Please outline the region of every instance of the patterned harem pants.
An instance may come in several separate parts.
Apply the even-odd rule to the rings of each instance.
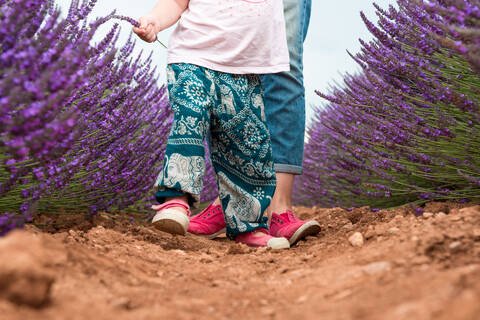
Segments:
[[[259,75],[239,75],[224,73],[190,64],[168,64],[167,76],[170,104],[174,114],[174,120],[167,145],[163,168],[156,182],[158,190],[155,196],[160,203],[164,202],[166,197],[188,195],[190,204],[196,206],[199,202],[205,168],[205,152],[204,141],[210,134],[211,142],[211,157],[216,176],[219,193],[227,228],[227,235],[231,238],[240,233],[244,233],[260,228],[267,228],[264,212],[269,205],[275,189],[275,177],[269,132],[266,125],[262,92]]]

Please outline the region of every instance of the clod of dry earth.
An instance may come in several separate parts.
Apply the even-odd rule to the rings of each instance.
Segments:
[[[0,241],[0,289],[0,298],[5,298],[12,302],[20,305],[23,304],[33,307],[41,307],[47,304],[50,298],[50,290],[54,280],[54,273],[48,269],[50,253],[47,248],[42,245],[40,238],[24,232],[16,231]]]
[[[97,218],[93,225],[89,222],[68,230],[59,230],[51,235],[32,228],[23,232],[15,232],[0,240],[0,313],[3,319],[284,319],[436,319],[478,319],[480,309],[480,206],[461,208],[461,204],[445,203],[431,203],[424,209],[432,215],[417,218],[403,209],[373,213],[366,207],[349,212],[341,209],[296,208],[300,218],[315,218],[321,223],[323,232],[317,237],[311,237],[287,251],[252,249],[225,239],[208,240],[191,236],[184,237],[167,235],[149,227]],[[364,246],[354,248],[348,239],[357,232],[363,235]]]

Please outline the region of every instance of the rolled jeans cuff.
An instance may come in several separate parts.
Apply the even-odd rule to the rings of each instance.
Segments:
[[[303,174],[303,167],[299,166],[292,165],[288,164],[281,164],[275,163],[274,166],[274,171],[277,172],[284,173],[288,173],[296,175],[300,175]]]

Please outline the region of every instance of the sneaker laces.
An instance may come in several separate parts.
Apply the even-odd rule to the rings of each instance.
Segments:
[[[218,209],[212,209],[214,206],[212,202],[207,208],[195,217],[200,219],[206,220],[208,216],[209,217],[212,216],[212,213],[216,213],[216,211],[214,211]],[[219,208],[220,212],[221,212],[221,207]],[[215,205],[216,208],[219,205]],[[201,222],[203,221],[198,221]]]
[[[277,214],[274,216],[272,216],[272,221],[274,221],[282,225],[285,219],[288,222],[294,222],[298,221],[298,219],[292,211],[288,210],[287,211],[281,214]]]
[[[292,211],[288,210],[285,212],[287,212],[287,216],[291,222],[295,222],[299,220],[298,219],[294,213]]]

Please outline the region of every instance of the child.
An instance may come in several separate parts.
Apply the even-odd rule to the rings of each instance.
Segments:
[[[167,145],[163,168],[156,182],[158,190],[155,196],[161,205],[153,207],[157,212],[152,221],[156,228],[174,234],[186,234],[189,222],[190,206],[198,205],[205,165],[204,139],[209,135],[211,139],[211,157],[217,180],[221,204],[225,218],[228,237],[244,244],[255,247],[289,248],[288,239],[268,235],[266,220],[263,214],[269,204],[275,189],[275,181],[269,133],[265,123],[263,100],[259,74],[275,73],[289,70],[289,59],[285,31],[282,0],[160,0],[149,14],[139,19],[140,27],[132,29],[142,39],[148,42],[155,41],[157,33],[179,21],[169,43],[167,78],[170,102],[174,115],[174,121]]]

